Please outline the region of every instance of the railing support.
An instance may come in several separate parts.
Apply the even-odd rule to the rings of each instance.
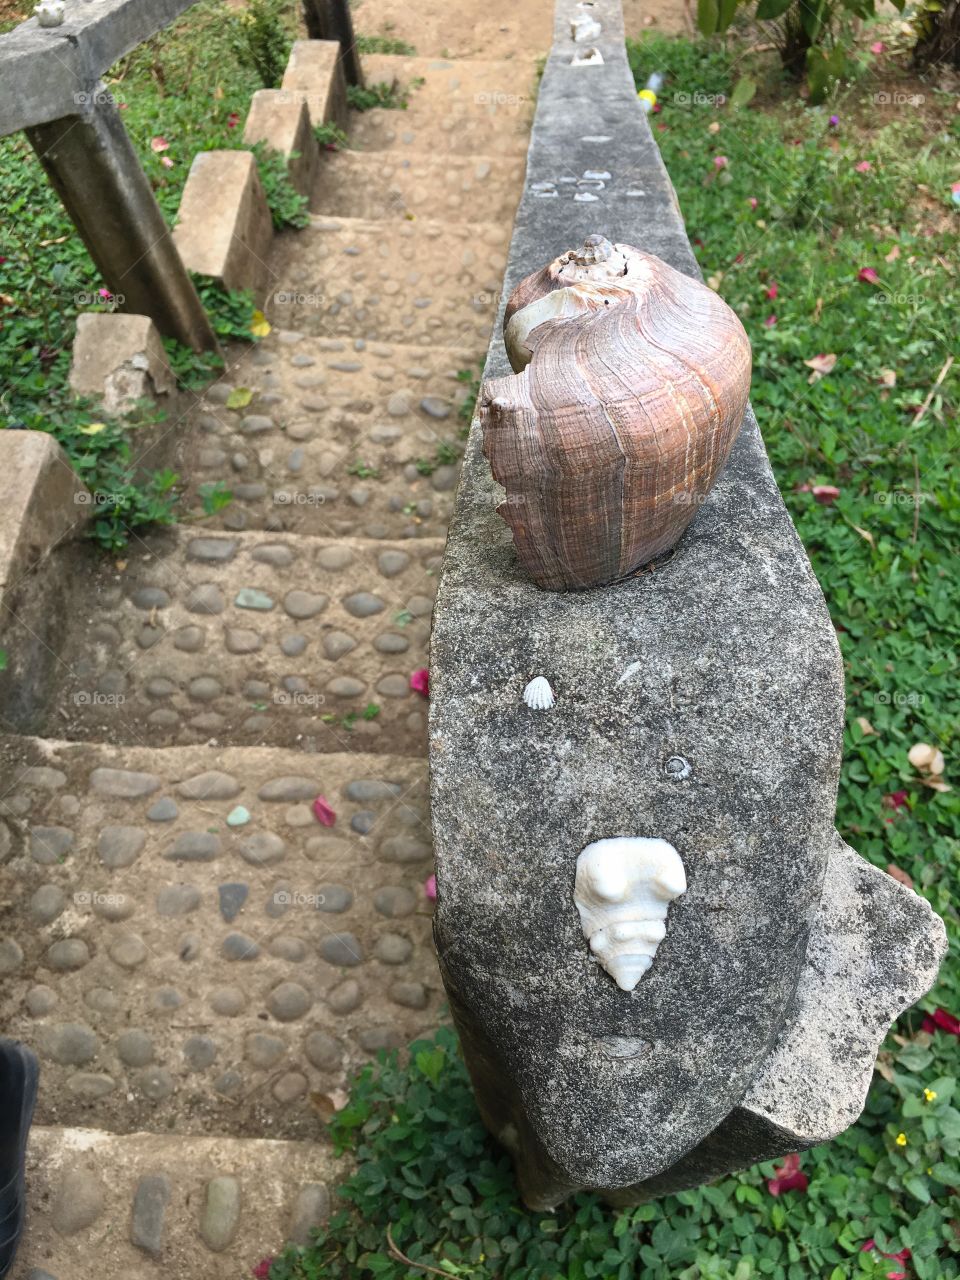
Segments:
[[[28,138],[106,284],[119,300],[122,311],[150,316],[162,335],[170,337],[195,350],[216,349],[217,341],[201,301],[173,243],[173,239],[112,98],[102,84],[89,94],[79,113],[25,129]]]
[[[308,34],[311,39],[336,40],[340,45],[342,66],[347,84],[362,87],[364,82],[362,69],[353,31],[353,25],[348,0],[303,0],[303,12]]]

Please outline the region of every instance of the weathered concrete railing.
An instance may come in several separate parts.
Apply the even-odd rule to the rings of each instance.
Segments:
[[[571,593],[539,590],[520,566],[474,422],[440,583],[432,643],[431,756],[439,894],[435,928],[440,964],[485,1122],[514,1154],[522,1194],[532,1207],[551,1207],[577,1188],[599,1188],[614,1204],[635,1202],[824,1141],[851,1124],[863,1106],[878,1045],[890,1021],[931,986],[945,945],[943,927],[926,902],[860,858],[833,829],[844,716],[842,666],[827,608],[773,478],[755,419],[749,409],[725,469],[669,560],[608,587]],[[699,278],[673,191],[639,104],[626,61],[618,0],[559,0],[553,49],[543,78],[504,290],[593,233],[649,251],[692,278]],[[630,936],[652,940],[653,964],[638,979],[585,937],[600,927],[604,900]],[[487,377],[510,373],[499,331],[490,346]],[[574,19],[596,54],[570,38]],[[618,836],[668,843],[602,844]],[[579,877],[598,890],[591,903]]]
[[[111,65],[191,6],[191,0],[69,0],[63,25],[42,28],[34,17],[0,38],[0,136],[24,130],[109,289],[124,299],[122,310],[151,317],[160,332],[198,350],[217,346],[215,336],[122,122],[118,108],[100,79]]]

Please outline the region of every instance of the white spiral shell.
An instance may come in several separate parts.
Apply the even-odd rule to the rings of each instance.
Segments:
[[[598,961],[624,991],[632,991],[651,965],[665,933],[669,903],[687,890],[685,869],[677,850],[666,840],[636,837],[619,837],[600,840],[587,846],[578,857],[574,897],[585,937]]]

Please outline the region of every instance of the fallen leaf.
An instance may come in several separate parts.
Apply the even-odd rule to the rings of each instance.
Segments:
[[[268,336],[272,327],[265,317],[261,310],[255,310],[251,318],[250,331],[256,337],[260,338]]]
[[[913,881],[910,875],[895,864],[891,862],[887,867],[887,873],[894,879],[908,888],[913,889]]]
[[[855,722],[861,730],[864,736],[876,735],[876,731],[867,718],[860,716],[862,717],[857,717]]]
[[[235,409],[247,407],[251,402],[253,397],[253,393],[251,389],[244,387],[240,387],[234,389],[229,395],[226,401],[226,407],[229,409]]]
[[[901,251],[899,245],[895,244],[891,249],[884,259],[887,262],[893,262],[900,258]]]
[[[886,387],[895,387],[897,380],[897,376],[895,371],[890,369],[884,369],[880,371],[879,383]]]
[[[823,306],[823,298],[818,296],[812,317],[814,323],[820,322]]]
[[[106,424],[101,422],[92,423],[76,429],[82,434],[92,436],[102,433],[106,428]]]
[[[838,356],[834,353],[816,355],[802,363],[813,371],[808,379],[809,384],[814,384],[822,377],[832,372],[836,364]]]
[[[875,541],[873,535],[867,530],[854,524],[851,527],[873,547],[875,548]]]
[[[721,126],[718,121],[712,121],[708,127],[708,132],[715,134],[719,132]]]

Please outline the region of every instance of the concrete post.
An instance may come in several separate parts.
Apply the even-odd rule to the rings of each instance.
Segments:
[[[121,310],[151,317],[162,335],[172,337],[195,350],[216,349],[217,341],[199,297],[175,247],[171,235],[113,101],[103,85],[99,84],[79,113],[25,129],[28,138],[110,291],[123,298]]]
[[[351,15],[348,0],[303,0],[303,12],[309,38],[315,40],[336,40],[340,44],[341,62],[347,84],[363,87],[364,81],[358,50],[356,46]]]

